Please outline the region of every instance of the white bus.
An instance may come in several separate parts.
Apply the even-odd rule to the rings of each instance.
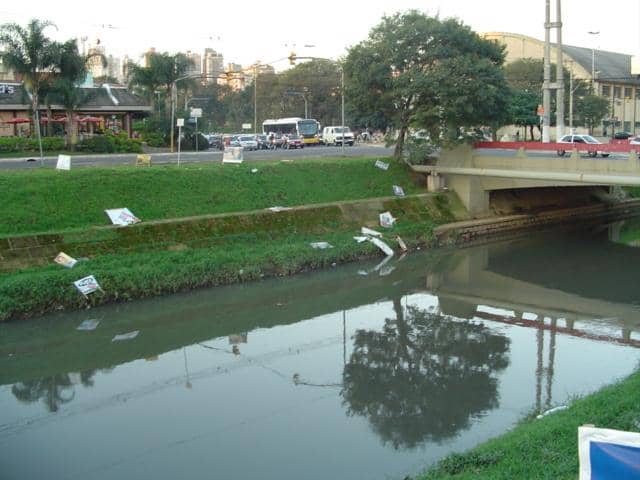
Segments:
[[[297,134],[301,136],[305,145],[315,145],[319,144],[320,123],[313,119],[305,119],[297,117],[292,118],[268,119],[263,122],[263,133],[267,135],[272,132],[276,134]]]

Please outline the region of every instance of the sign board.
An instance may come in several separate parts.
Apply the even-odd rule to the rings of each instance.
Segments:
[[[201,118],[202,116],[202,109],[200,108],[191,108],[190,115],[190,117],[195,118]]]
[[[98,290],[101,289],[97,281],[93,275],[90,275],[74,282],[74,284],[79,291],[85,296]]]
[[[71,159],[69,155],[65,155],[61,154],[58,157],[57,163],[56,165],[56,169],[61,170],[70,170],[71,165],[70,164]]]
[[[598,428],[587,426],[578,427],[578,444],[580,469],[579,474],[579,480],[589,480],[614,478],[619,479],[625,479],[640,478],[640,433]]]
[[[223,158],[222,163],[243,163],[243,147],[226,147],[223,154]]]
[[[243,123],[242,125],[242,129],[246,130],[250,130],[252,128],[252,124],[250,123]]]
[[[184,125],[184,118],[178,118],[176,124],[177,127],[183,127]]]
[[[15,91],[15,87],[12,85],[4,84],[0,84],[0,94],[13,94]]]

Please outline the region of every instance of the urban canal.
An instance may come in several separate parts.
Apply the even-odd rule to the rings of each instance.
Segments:
[[[627,223],[576,232],[559,232],[456,250],[421,252],[381,263],[361,263],[300,276],[214,289],[0,325],[0,462],[3,479],[219,478],[232,479],[400,479],[418,473],[447,454],[462,451],[506,431],[525,416],[551,409],[633,372],[640,364],[640,295],[638,287],[640,224]]]

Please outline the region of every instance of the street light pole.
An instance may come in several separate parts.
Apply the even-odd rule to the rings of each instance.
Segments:
[[[591,70],[592,78],[592,94],[596,95],[595,94],[595,48],[593,44],[592,45],[592,66]],[[588,34],[593,35],[599,35],[600,31],[588,31]]]
[[[340,65],[341,73],[341,113],[342,129],[342,133],[341,152],[342,156],[345,156],[345,151],[344,147],[345,141],[345,107],[344,84],[344,70],[343,65]]]

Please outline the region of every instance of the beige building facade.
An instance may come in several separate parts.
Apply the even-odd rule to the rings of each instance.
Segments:
[[[608,99],[610,107],[609,115],[596,130],[597,135],[610,135],[612,131],[624,131],[634,134],[640,134],[640,75],[632,75],[632,56],[624,54],[588,48],[562,45],[564,67],[572,73],[574,78],[593,82],[595,93]],[[534,38],[514,33],[498,32],[481,34],[486,39],[497,41],[506,47],[506,63],[527,58],[544,59],[544,42]],[[556,63],[557,54],[556,45],[551,45],[551,63]],[[564,118],[568,119],[568,111]]]

